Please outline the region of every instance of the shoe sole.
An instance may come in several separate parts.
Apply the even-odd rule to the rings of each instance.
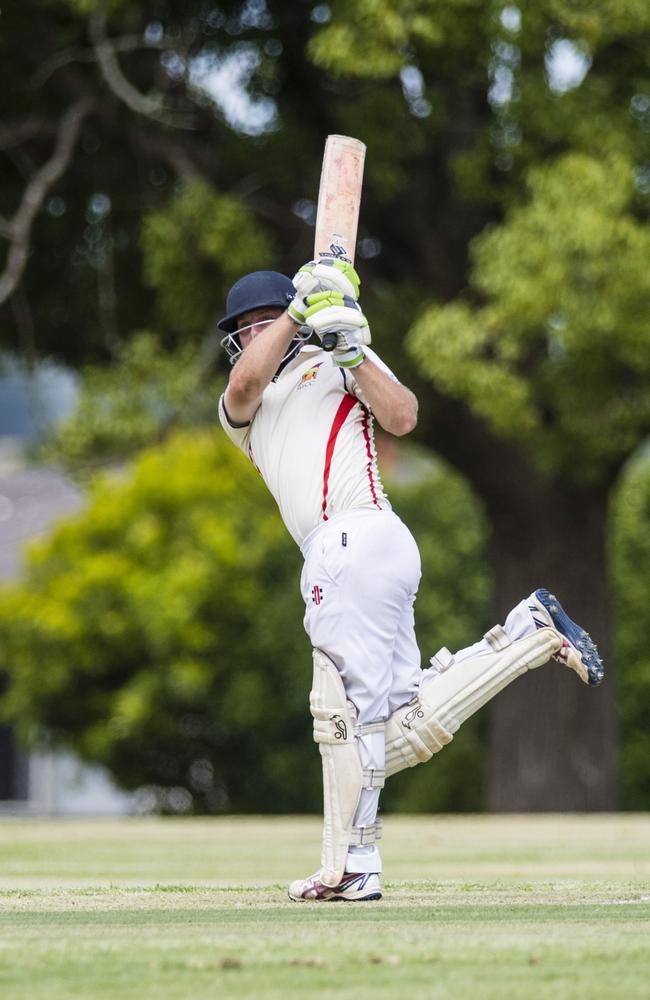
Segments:
[[[293,902],[304,903],[339,902],[363,902],[374,901],[382,899],[382,892],[376,892],[368,895],[356,896],[348,896],[338,895],[326,897],[314,898],[294,897],[288,894],[288,898]]]
[[[382,898],[382,892],[375,892],[367,895],[350,896],[340,895],[336,895],[325,901],[346,902],[364,902],[378,900]]]
[[[603,681],[605,672],[603,663],[596,646],[588,633],[567,615],[558,599],[545,588],[535,590],[535,596],[550,616],[557,631],[567,639],[575,651],[583,666],[586,675],[581,677],[591,686],[597,686]]]

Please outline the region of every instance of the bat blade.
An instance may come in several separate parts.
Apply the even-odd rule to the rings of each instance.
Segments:
[[[366,147],[364,143],[352,137],[337,135],[328,135],[325,146],[319,191],[314,250],[314,259],[327,259],[338,258],[354,263]]]

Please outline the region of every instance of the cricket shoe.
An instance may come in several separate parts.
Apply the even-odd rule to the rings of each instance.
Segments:
[[[382,898],[379,873],[344,873],[341,882],[335,887],[326,886],[320,880],[320,871],[304,880],[296,880],[289,885],[288,892],[289,898],[295,901],[363,901],[378,900]]]
[[[542,588],[535,591],[528,600],[529,609],[538,628],[551,626],[563,637],[563,644],[553,658],[575,670],[583,681],[589,685],[595,686],[601,683],[604,677],[604,666],[595,644],[588,633],[568,616],[557,598],[546,589]]]

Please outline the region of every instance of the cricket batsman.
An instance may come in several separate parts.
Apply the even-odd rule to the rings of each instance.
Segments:
[[[416,426],[418,402],[370,347],[370,329],[358,303],[359,278],[351,265],[335,260],[306,263],[292,280],[274,271],[256,271],[241,278],[228,292],[225,316],[218,322],[233,368],[219,407],[220,422],[229,438],[249,457],[262,476],[305,560],[300,585],[305,605],[304,626],[313,647],[313,680],[310,698],[314,735],[322,756],[324,820],[320,869],[314,874],[291,883],[288,894],[293,901],[376,900],[381,898],[379,795],[387,777],[426,760],[450,742],[462,723],[517,677],[554,659],[575,670],[586,684],[600,684],[605,670],[591,637],[568,617],[557,599],[545,589],[536,590],[511,610],[503,626],[495,625],[477,643],[454,654],[442,647],[423,671],[415,633],[413,606],[421,574],[419,550],[410,531],[390,507],[379,476],[373,430],[375,420],[388,434],[406,435]],[[334,350],[323,350],[323,338],[335,333]]]

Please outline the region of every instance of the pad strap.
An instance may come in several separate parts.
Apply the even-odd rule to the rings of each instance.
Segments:
[[[362,787],[366,789],[377,788],[384,788],[386,774],[385,769],[371,768],[362,768]]]
[[[363,724],[357,724],[355,727],[355,733],[359,736],[372,733],[383,733],[385,729],[385,722],[382,720],[377,720],[372,722]]]
[[[362,772],[363,788],[367,789],[378,788],[383,788],[385,783],[385,768],[363,767]],[[354,732],[357,737],[362,737],[366,735],[378,733],[383,736],[385,732],[385,721],[381,719],[366,723],[354,725]]]
[[[374,844],[377,840],[381,839],[383,830],[383,821],[378,817],[374,824],[366,826],[354,826],[351,833],[350,846],[362,846]]]
[[[499,652],[512,644],[512,641],[502,626],[497,624],[484,634],[484,638],[495,652]]]
[[[430,658],[431,669],[435,673],[443,673],[453,665],[454,661],[453,655],[448,648],[442,647],[435,655]]]

